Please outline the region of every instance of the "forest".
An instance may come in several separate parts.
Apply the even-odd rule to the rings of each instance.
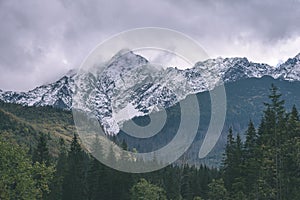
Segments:
[[[23,199],[90,200],[202,200],[239,199],[250,200],[254,199],[271,200],[300,199],[300,122],[298,112],[295,105],[291,111],[287,111],[280,93],[277,87],[272,85],[270,89],[269,100],[264,103],[264,110],[258,128],[250,121],[247,129],[244,134],[245,138],[229,129],[221,167],[213,168],[204,165],[192,166],[185,163],[170,165],[160,170],[148,173],[138,174],[120,172],[106,166],[95,159],[81,145],[80,138],[74,133],[72,138],[67,138],[62,134],[55,140],[51,138],[51,134],[36,130],[34,125],[30,126],[22,121],[16,122],[12,116],[8,117],[7,111],[0,109],[0,199]],[[119,146],[126,150],[128,149],[126,142],[122,141]],[[114,152],[110,151],[107,156],[114,157]],[[55,142],[56,151],[51,150]],[[53,117],[60,114],[54,111]],[[34,144],[29,142],[35,140]]]

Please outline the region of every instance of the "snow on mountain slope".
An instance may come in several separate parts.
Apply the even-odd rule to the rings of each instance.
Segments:
[[[122,50],[110,60],[103,71],[96,73],[79,73],[71,72],[56,82],[38,87],[28,92],[7,92],[0,90],[0,100],[31,106],[43,106],[48,105],[66,109],[79,108],[96,116],[104,128],[107,134],[117,134],[123,122],[136,116],[144,115],[173,105],[183,99],[188,95],[210,90],[220,84],[253,77],[260,78],[266,75],[290,81],[300,81],[300,54],[293,58],[289,59],[284,63],[276,68],[268,65],[250,62],[245,58],[218,58],[196,63],[193,68],[182,70],[175,68],[169,68],[163,69],[152,65],[144,58],[129,51]],[[76,99],[72,102],[73,94]]]
[[[274,78],[280,78],[285,80],[294,81],[300,81],[300,52],[298,55],[293,58],[289,58],[289,59],[274,70],[273,75]]]
[[[47,85],[43,85],[36,88],[30,91],[26,92],[0,91],[0,99],[6,102],[15,103],[23,105],[32,106],[53,106],[66,109],[71,107],[72,103],[72,95],[74,88],[74,82],[73,78],[76,74],[74,73],[65,76],[53,83]]]

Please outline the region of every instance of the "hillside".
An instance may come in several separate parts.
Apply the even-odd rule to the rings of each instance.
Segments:
[[[227,110],[225,124],[221,136],[218,141],[213,150],[205,159],[201,160],[198,159],[198,153],[206,133],[210,120],[210,97],[208,92],[197,93],[197,97],[199,102],[200,112],[200,118],[199,127],[196,138],[191,147],[187,152],[185,157],[188,157],[191,164],[196,163],[204,163],[211,166],[218,166],[221,162],[229,127],[233,128],[235,134],[240,133],[244,141],[244,133],[251,118],[256,127],[259,125],[263,113],[260,111],[264,110],[264,102],[268,102],[268,98],[269,90],[272,84],[278,87],[280,92],[282,93],[282,97],[285,101],[286,108],[289,112],[294,104],[299,109],[300,96],[299,92],[300,82],[292,82],[275,79],[268,76],[260,78],[253,78],[241,80],[234,82],[225,84],[227,100]],[[124,138],[128,145],[138,149],[138,151],[145,152],[158,149],[169,143],[176,133],[180,119],[180,108],[178,104],[174,106],[166,109],[168,116],[166,123],[162,130],[155,136],[145,139],[136,138],[129,136],[122,131],[117,136],[121,142]],[[135,122],[142,126],[146,126],[150,121],[148,116],[134,118]],[[126,127],[126,121],[124,125]]]
[[[195,140],[191,147],[186,154],[191,164],[203,162],[211,166],[218,166],[221,161],[227,134],[229,127],[232,126],[235,133],[240,133],[244,140],[244,132],[250,119],[257,126],[261,118],[264,107],[263,102],[267,102],[270,85],[275,84],[278,88],[286,102],[286,106],[288,110],[295,104],[299,108],[300,96],[298,91],[300,87],[300,83],[274,79],[271,77],[266,76],[262,78],[251,78],[225,84],[227,99],[227,111],[225,125],[223,129],[221,137],[213,150],[205,160],[199,160],[197,156],[204,137],[210,120],[210,98],[208,92],[197,93],[200,109],[200,120],[198,132]],[[56,145],[58,144],[57,140],[61,137],[68,141],[70,141],[73,134],[76,130],[74,126],[72,111],[57,109],[49,106],[43,107],[32,107],[15,104],[0,102],[1,132],[7,132],[12,133],[17,140],[28,145],[35,145],[38,132],[46,133],[53,140],[50,142],[51,150],[55,155],[57,152]],[[148,152],[162,147],[170,142],[176,133],[180,119],[180,108],[179,103],[166,109],[168,115],[167,122],[162,130],[156,135],[147,139],[142,139],[131,137],[120,131],[116,139],[120,142],[124,139],[131,148],[135,148],[140,152]],[[134,118],[134,121],[139,125],[144,126],[150,123],[148,115]]]
[[[70,111],[66,111],[49,107],[32,107],[17,105],[19,104],[5,103],[0,101],[0,133],[5,136],[14,138],[19,144],[24,144],[29,147],[35,147],[38,137],[40,133],[46,134],[50,140],[49,141],[49,145],[50,151],[53,155],[57,155],[58,149],[58,141],[60,137],[70,142],[75,131],[75,128],[73,124],[72,114]]]
[[[42,85],[26,92],[0,91],[0,100],[11,103],[17,103],[26,106],[51,106],[69,110],[73,108],[81,110],[95,116],[100,122],[103,127],[106,134],[115,135],[119,132],[124,121],[140,116],[146,115],[159,110],[173,106],[190,95],[211,90],[223,83],[228,84],[251,78],[260,78],[264,76],[270,76],[279,80],[295,82],[299,82],[300,78],[299,74],[300,66],[300,54],[275,67],[262,63],[251,62],[246,58],[235,57],[231,58],[216,58],[198,62],[192,67],[183,70],[167,66],[156,67],[147,60],[141,56],[136,54],[129,50],[122,50],[114,56],[102,66],[89,69],[83,69],[76,72],[72,71],[53,83]],[[124,115],[129,110],[131,115]]]

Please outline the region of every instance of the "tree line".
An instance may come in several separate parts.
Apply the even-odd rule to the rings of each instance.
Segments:
[[[291,112],[287,112],[284,106],[284,100],[281,99],[281,95],[278,91],[278,88],[272,85],[269,97],[269,102],[264,103],[265,107],[261,121],[257,130],[255,128],[251,120],[249,123],[248,128],[245,134],[246,138],[243,143],[239,133],[235,138],[231,129],[229,130],[224,157],[223,166],[221,170],[221,179],[213,181],[220,188],[220,193],[216,192],[215,195],[219,195],[216,199],[252,199],[271,200],[300,199],[300,135],[300,127],[298,111],[294,105]]]
[[[0,199],[22,199],[81,200],[98,200],[105,199],[115,200],[161,199],[194,199],[194,197],[202,197],[207,198],[209,190],[208,186],[211,181],[219,177],[219,171],[216,169],[211,169],[203,165],[198,168],[184,164],[180,166],[171,165],[154,172],[140,174],[136,174],[121,172],[110,168],[103,164],[82,149],[78,136],[74,134],[71,143],[67,144],[62,138],[59,141],[59,154],[57,158],[53,157],[50,153],[48,147],[48,135],[40,133],[38,139],[35,149],[19,145],[15,140],[6,138],[6,133],[0,133],[0,146],[1,150],[0,155],[0,172],[1,176],[0,181]],[[107,155],[114,157],[114,151],[110,150]],[[127,148],[125,142],[121,143],[122,148]]]
[[[207,199],[211,200],[230,199],[250,199],[271,200],[300,199],[300,124],[298,112],[294,105],[290,113],[286,111],[281,95],[276,87],[272,85],[269,97],[269,102],[264,103],[265,107],[261,121],[257,130],[251,120],[246,131],[243,135],[233,133],[232,129],[229,130],[221,168],[217,169],[208,168],[204,165],[197,167],[186,164],[170,165],[158,171],[140,174],[134,174],[117,171],[106,166],[94,158],[81,147],[79,139],[75,133],[70,144],[66,143],[64,139],[60,138],[58,156],[53,156],[48,149],[49,135],[38,133],[37,146],[29,148],[19,144],[9,137],[6,132],[0,133],[0,199],[18,199],[95,200],[107,199],[112,200],[138,200],[143,199],[196,200]],[[115,157],[113,149],[109,149],[108,154],[103,156]],[[119,146],[127,151],[127,143],[123,141]],[[99,144],[94,145],[99,148]]]

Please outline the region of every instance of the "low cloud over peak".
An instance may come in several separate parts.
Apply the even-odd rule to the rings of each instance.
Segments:
[[[225,1],[220,0],[212,1],[188,1],[184,0],[178,1],[139,1],[135,0],[115,1],[72,1],[68,0],[38,1],[31,0],[23,1],[10,0],[12,1],[0,1],[0,18],[1,22],[0,43],[0,88],[6,90],[28,90],[38,85],[55,79],[72,68],[77,68],[89,52],[98,44],[113,34],[132,28],[151,26],[170,28],[184,33],[194,38],[207,52],[212,57],[231,57],[235,56],[247,57],[251,60],[275,65],[279,62],[295,55],[300,52],[300,1],[296,0],[279,1],[275,0],[260,1],[256,0],[242,1],[233,0]]]

